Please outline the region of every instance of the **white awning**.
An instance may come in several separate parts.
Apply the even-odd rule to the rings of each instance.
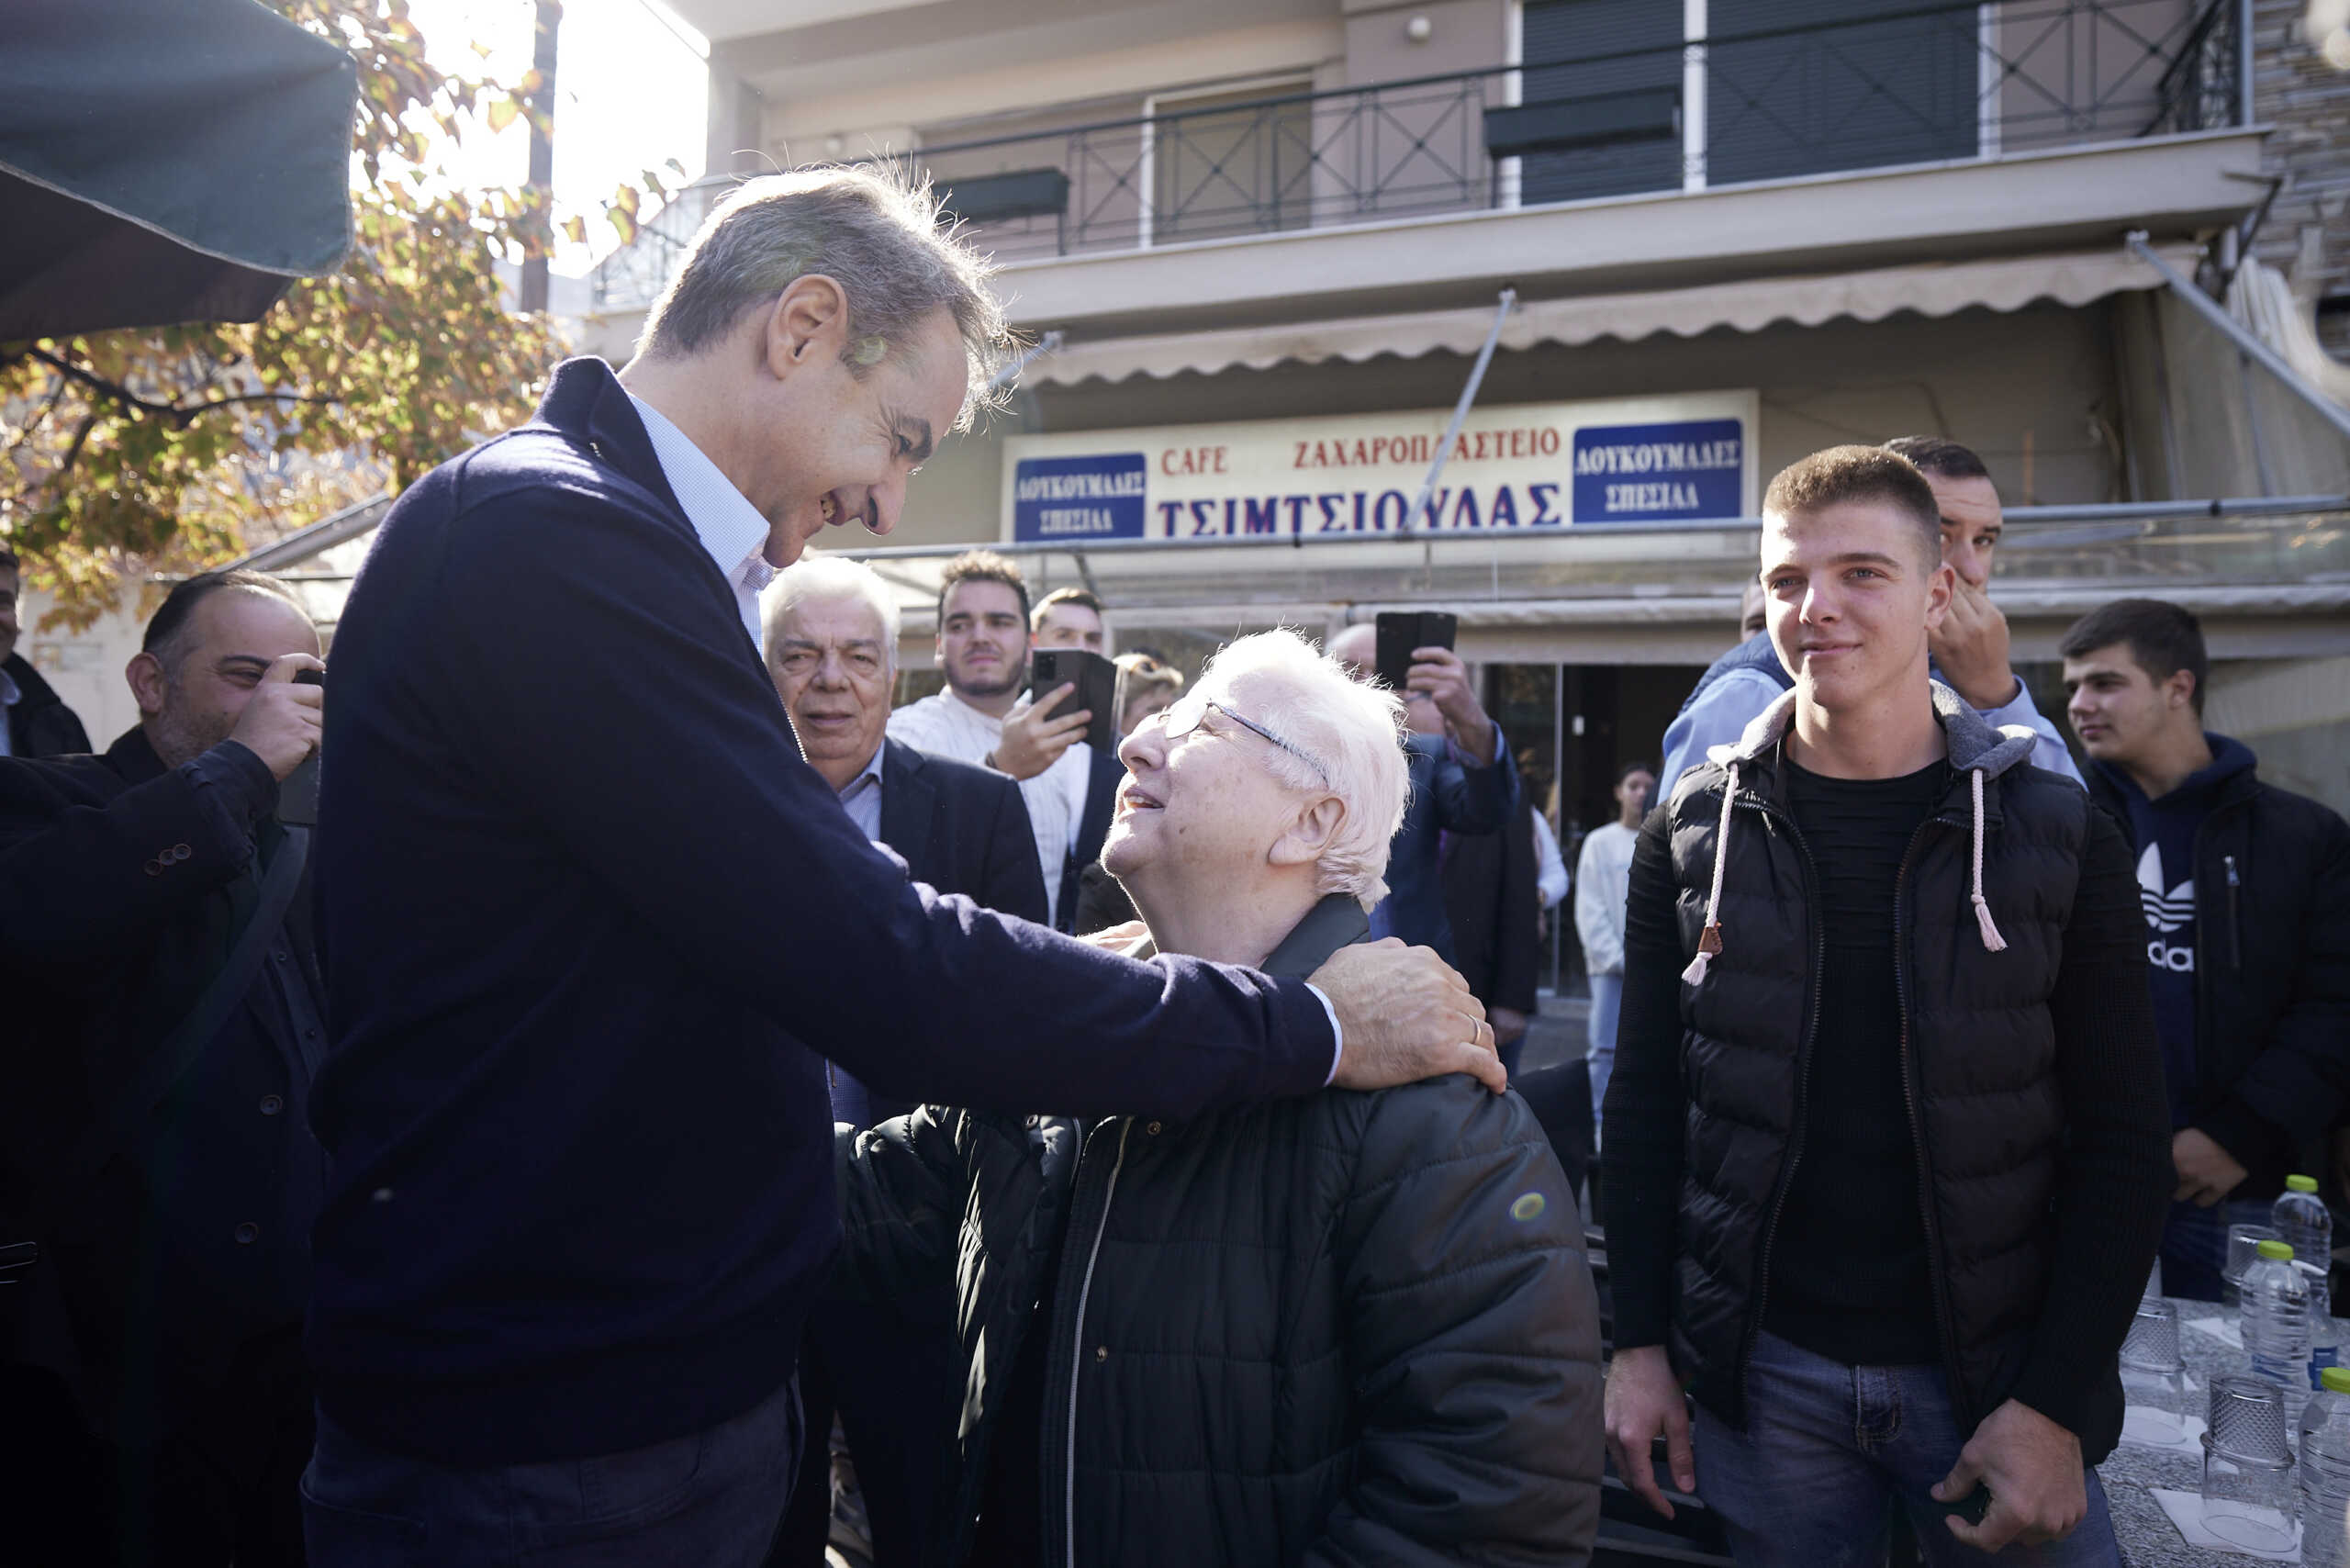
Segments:
[[[1768,277],[1689,288],[1586,296],[1525,303],[1505,322],[1499,342],[1503,349],[1525,349],[1543,342],[1577,346],[1606,336],[1630,342],[1664,331],[1689,338],[1722,326],[1751,332],[1785,320],[1809,326],[1845,317],[1873,322],[1905,309],[1937,318],[1978,306],[2009,312],[2042,298],[2077,307],[2118,292],[2159,288],[2164,279],[2118,244],[2109,250],[1886,268],[1841,274]],[[1076,342],[1040,358],[1024,372],[1026,382],[1075,385],[1094,377],[1115,382],[1138,375],[1155,377],[1332,360],[1359,363],[1387,353],[1412,359],[1437,350],[1472,355],[1492,326],[1491,307],[1274,326]],[[2163,252],[2175,266],[2192,266],[2196,252],[2184,244]]]

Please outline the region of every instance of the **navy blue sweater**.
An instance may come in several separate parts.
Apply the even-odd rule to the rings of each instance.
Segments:
[[[800,753],[728,588],[672,496],[629,399],[600,361],[562,365],[534,421],[431,472],[391,510],[336,633],[316,866],[334,1039],[312,1106],[334,1173],[317,1236],[309,1343],[326,1412],[374,1442],[454,1464],[521,1462],[617,1451],[680,1436],[749,1408],[789,1375],[803,1315],[837,1241],[822,1053],[887,1096],[1020,1112],[1194,1115],[1244,1100],[1318,1090],[1334,1047],[1323,1006],[1302,983],[1177,958],[1136,964],[915,884],[859,834]]]

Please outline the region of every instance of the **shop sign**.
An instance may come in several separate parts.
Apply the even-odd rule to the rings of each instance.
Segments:
[[[1094,540],[1392,532],[1404,527],[1450,415],[1436,410],[1011,437],[1005,442],[1003,535],[1011,540],[1074,544]],[[1755,392],[1737,391],[1489,408],[1472,411],[1417,525],[1448,532],[1751,517],[1756,512]]]

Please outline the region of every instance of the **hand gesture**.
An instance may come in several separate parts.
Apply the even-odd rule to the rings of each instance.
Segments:
[[[1668,1469],[1675,1487],[1684,1494],[1695,1494],[1695,1477],[1688,1414],[1683,1392],[1662,1346],[1646,1346],[1617,1350],[1609,1367],[1604,1394],[1604,1425],[1607,1445],[1619,1476],[1633,1492],[1666,1518],[1674,1517],[1674,1508],[1656,1484],[1651,1450],[1660,1432],[1666,1439]]]
[[[1980,1483],[1987,1488],[1991,1501],[1981,1525],[1953,1515],[1945,1522],[1957,1539],[1985,1552],[1997,1553],[2011,1542],[2037,1545],[2063,1539],[2086,1518],[2087,1503],[2082,1450],[2074,1433],[2012,1397],[1979,1424],[1951,1473],[1930,1491],[1935,1500],[1951,1506],[1964,1501]]]
[[[293,652],[273,661],[252,691],[228,738],[249,748],[281,783],[317,749],[321,734],[324,692],[321,686],[296,683],[293,676],[301,669],[324,670],[325,665],[310,655]]]
[[[1040,698],[1024,699],[1006,717],[990,766],[1021,781],[1046,772],[1082,735],[1091,718],[1090,711],[1080,709],[1057,718],[1045,717],[1058,702],[1076,689],[1074,683],[1064,683]]]
[[[1388,1088],[1454,1072],[1469,1072],[1498,1094],[1508,1086],[1483,1007],[1462,979],[1431,951],[1389,938],[1341,948],[1308,979],[1329,998],[1343,1032],[1342,1051],[1332,1083],[1354,1091]]]
[[[2210,1207],[2221,1201],[2248,1178],[2248,1171],[2222,1147],[2199,1129],[2189,1127],[2174,1134],[2172,1152],[2177,1181],[2173,1201],[2192,1201],[2199,1206]]]
[[[2016,697],[2020,688],[2009,663],[2009,633],[2006,617],[1990,600],[1986,591],[1956,577],[1948,609],[1940,629],[1930,636],[1930,649],[1946,682],[1971,706],[1981,711],[2003,707]]]
[[[1415,693],[1433,702],[1445,720],[1453,740],[1481,766],[1489,766],[1494,759],[1496,732],[1476,699],[1466,666],[1451,649],[1439,646],[1416,647],[1406,680],[1406,700]]]

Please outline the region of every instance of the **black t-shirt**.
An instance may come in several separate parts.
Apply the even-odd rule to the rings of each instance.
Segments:
[[[1814,774],[1786,761],[1786,801],[1810,854],[1818,889],[1823,954],[1803,1126],[1769,1264],[1764,1325],[1770,1333],[1848,1366],[1915,1364],[1940,1360],[1913,1131],[1902,1078],[1894,906],[1900,867],[1913,839],[1951,785],[1945,760],[1896,779],[1850,780]]]

